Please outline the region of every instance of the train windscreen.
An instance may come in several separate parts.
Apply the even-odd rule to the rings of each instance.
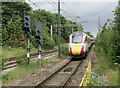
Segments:
[[[82,36],[72,36],[72,43],[82,43],[82,38],[83,40]]]

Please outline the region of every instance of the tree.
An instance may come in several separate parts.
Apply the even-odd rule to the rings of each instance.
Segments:
[[[24,2],[2,2],[2,23],[3,27],[7,26],[7,22],[10,21],[11,17],[14,22],[17,18],[18,19],[19,16],[22,20],[20,21],[23,21],[24,15],[25,14],[30,14],[30,12],[32,9],[28,3]]]
[[[21,19],[19,18],[14,23],[12,19],[9,21],[7,26],[3,28],[3,35],[2,36],[3,36],[3,40],[2,41],[3,41],[3,44],[6,44],[11,46],[22,46],[22,44],[24,44],[24,42],[23,43],[21,41],[22,41],[22,38],[21,38],[23,33],[23,31],[22,31],[22,24],[21,24]],[[24,39],[24,38],[23,38]],[[22,44],[21,43],[22,43]]]
[[[87,35],[93,38],[94,38],[92,34],[89,32],[85,32]]]

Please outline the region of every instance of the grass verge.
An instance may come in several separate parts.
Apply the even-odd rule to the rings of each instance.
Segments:
[[[18,56],[22,55],[27,54],[27,49],[22,49],[24,48],[20,47],[13,48],[9,46],[3,46],[2,49],[2,51],[0,51],[1,54],[3,59],[6,58],[13,57],[14,56]],[[31,48],[30,54],[31,53],[35,53],[36,52],[37,53],[38,52],[38,48]],[[56,49],[57,49],[57,47],[53,48]],[[47,50],[43,50],[41,51],[45,51]]]
[[[106,57],[102,56],[98,56],[100,57],[97,57],[96,62],[96,67],[95,71],[97,74],[101,74],[101,75],[105,74],[106,76],[105,75],[107,82],[107,86],[118,86],[118,69],[116,65],[116,68],[113,69],[108,67],[108,62],[103,59]]]
[[[7,47],[9,46],[5,47],[3,45],[2,50],[2,56],[3,60],[5,58],[14,57],[12,56],[17,56],[25,54],[27,54],[27,50],[22,48],[22,47],[13,48],[11,47]],[[37,52],[37,49],[36,48],[32,48],[30,53],[35,52]]]

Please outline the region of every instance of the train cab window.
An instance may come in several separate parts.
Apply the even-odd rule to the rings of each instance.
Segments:
[[[72,43],[82,43],[82,38],[83,40],[82,36],[72,36]]]

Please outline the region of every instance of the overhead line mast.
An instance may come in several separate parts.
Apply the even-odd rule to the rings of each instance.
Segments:
[[[60,25],[61,21],[60,23],[60,0],[58,0],[58,38],[59,36],[58,43],[58,57],[60,57],[60,40],[61,36]]]

